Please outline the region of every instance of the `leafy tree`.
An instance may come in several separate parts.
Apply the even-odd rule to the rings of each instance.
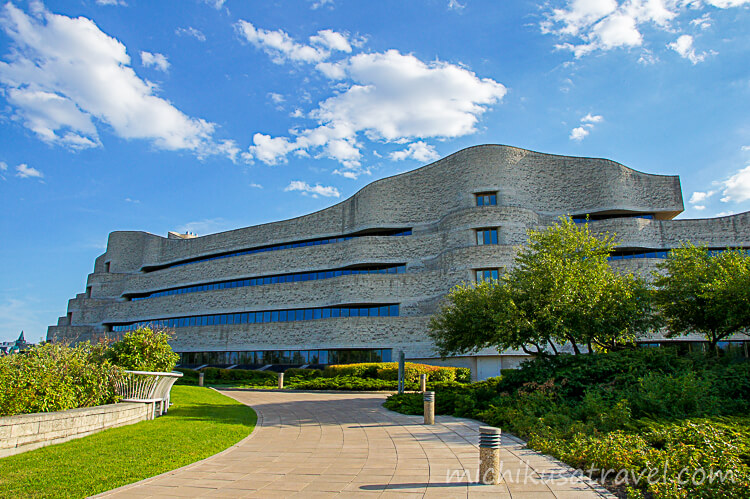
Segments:
[[[706,337],[712,349],[724,338],[750,328],[750,259],[744,250],[728,250],[712,256],[708,249],[688,243],[671,251],[669,257],[660,267],[661,273],[657,275],[655,282],[657,288],[656,301],[667,327],[667,337],[674,337],[696,332]]]
[[[121,340],[114,343],[106,350],[104,355],[114,364],[128,370],[167,372],[173,370],[180,356],[174,352],[168,342],[172,335],[166,330],[155,330],[149,327],[140,327],[134,331],[127,333]]]
[[[590,353],[597,350],[616,350],[633,343],[637,336],[647,331],[653,325],[650,294],[643,279],[629,275],[622,275],[613,271],[606,260],[615,245],[613,236],[595,237],[587,225],[577,225],[568,217],[562,217],[558,223],[543,231],[530,231],[527,245],[518,252],[513,269],[498,281],[456,287],[449,294],[446,302],[431,320],[430,334],[442,356],[493,346],[501,350],[519,348],[530,354],[544,355],[558,352],[558,345],[569,344],[577,355],[586,347]]]

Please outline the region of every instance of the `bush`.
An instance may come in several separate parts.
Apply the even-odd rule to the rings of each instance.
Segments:
[[[201,370],[204,374],[206,382],[226,382],[237,381],[249,384],[256,384],[260,386],[275,386],[278,381],[278,376],[277,372],[267,371],[232,369],[224,369],[208,367]]]
[[[122,372],[106,360],[102,361],[94,348],[87,341],[72,348],[61,344],[48,343],[34,347],[24,354],[0,357],[0,416],[41,412],[49,412],[107,404],[116,402],[115,384]]]
[[[171,338],[171,334],[166,330],[155,330],[149,327],[140,327],[134,331],[126,333],[122,339],[111,344],[104,354],[107,359],[126,370],[165,372],[172,371],[179,359],[179,355],[174,353],[168,342]]]
[[[316,378],[321,376],[323,371],[318,369],[311,369],[291,368],[284,371],[285,378],[285,382],[290,379],[293,378],[301,380],[308,380]]]
[[[398,381],[398,363],[392,362],[388,363],[368,363],[337,365],[327,366],[322,373],[323,377],[351,376],[393,381]],[[405,367],[405,382],[410,383],[419,383],[421,374],[426,374],[428,382],[450,382],[457,381],[466,383],[470,381],[471,371],[467,368],[462,368],[435,366],[406,362]]]

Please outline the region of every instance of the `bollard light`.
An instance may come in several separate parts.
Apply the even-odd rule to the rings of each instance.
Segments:
[[[482,483],[490,485],[497,485],[500,481],[500,463],[501,431],[499,428],[491,427],[480,427],[479,443],[480,455],[479,479]]]
[[[420,391],[422,392],[426,392],[426,388],[427,376],[426,374],[421,374],[420,377]]]
[[[283,389],[284,387],[284,373],[282,372],[280,373],[278,373],[278,387],[279,389]]]
[[[199,387],[203,387],[204,385],[204,374],[205,373],[201,372],[198,375],[198,385]]]
[[[423,393],[424,407],[424,425],[430,425],[434,424],[435,414],[435,391],[426,391]]]

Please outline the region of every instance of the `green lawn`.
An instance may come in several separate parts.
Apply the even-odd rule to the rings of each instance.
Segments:
[[[184,386],[174,386],[172,390],[172,406],[168,414],[154,420],[108,430],[80,439],[0,459],[0,497],[68,498],[89,496],[168,471],[210,456],[230,446],[250,434],[256,422],[256,414],[252,409],[207,388]]]

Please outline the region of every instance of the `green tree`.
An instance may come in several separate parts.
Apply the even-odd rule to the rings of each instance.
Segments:
[[[674,337],[694,332],[701,334],[707,339],[712,350],[721,339],[750,328],[750,258],[744,250],[727,250],[713,256],[707,248],[688,243],[671,251],[669,257],[660,267],[660,273],[656,275],[656,302],[667,327],[667,337]]]
[[[558,345],[569,344],[577,355],[586,347],[590,351],[619,349],[632,344],[637,336],[649,330],[653,323],[650,294],[644,281],[632,275],[622,275],[612,270],[606,258],[615,246],[613,235],[597,237],[591,233],[588,224],[577,225],[568,217],[562,217],[559,222],[545,230],[530,231],[527,245],[520,249],[511,271],[496,282],[457,286],[449,294],[446,301],[430,323],[430,333],[442,356],[493,346],[501,350],[519,348],[530,354],[558,354]]]
[[[174,369],[179,357],[172,349],[168,342],[172,335],[166,330],[155,330],[150,327],[141,327],[127,334],[119,341],[112,343],[104,353],[105,357],[114,364],[124,369],[129,370],[168,372]]]

